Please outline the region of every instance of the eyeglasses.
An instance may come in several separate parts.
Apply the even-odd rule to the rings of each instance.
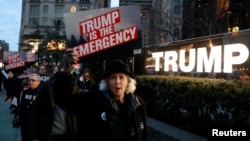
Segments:
[[[39,81],[34,79],[29,79],[29,81],[34,82],[35,81]]]

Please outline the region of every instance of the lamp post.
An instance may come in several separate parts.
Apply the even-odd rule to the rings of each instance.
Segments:
[[[227,13],[227,23],[228,27],[227,25],[228,29],[228,32],[231,32],[230,21],[230,14],[233,13],[228,10]]]

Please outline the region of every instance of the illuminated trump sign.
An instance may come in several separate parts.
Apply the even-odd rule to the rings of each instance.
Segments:
[[[190,72],[194,71],[199,72],[215,72],[219,73],[221,72],[228,73],[232,73],[233,69],[233,65],[239,65],[244,63],[248,60],[249,54],[249,50],[247,46],[241,43],[236,43],[234,44],[228,44],[224,45],[224,48],[222,45],[216,46],[210,47],[212,48],[203,47],[197,48],[193,48],[189,50],[181,49],[178,51],[171,50],[169,51],[156,52],[152,53],[152,56],[155,60],[155,71],[159,71],[160,67],[160,59],[163,58],[164,62],[164,71],[169,72],[167,71],[178,72],[176,71],[180,70],[183,72]],[[187,55],[188,57],[185,56]]]

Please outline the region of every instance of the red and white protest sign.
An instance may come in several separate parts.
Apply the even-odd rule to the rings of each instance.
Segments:
[[[7,55],[7,63],[9,64],[5,65],[5,70],[7,70],[21,67],[25,66],[26,52],[18,52],[14,53]]]
[[[108,8],[92,10],[78,12],[76,13],[68,13],[64,14],[64,18],[66,30],[67,38],[69,44],[73,49],[75,53],[77,53],[80,59],[92,58],[93,59],[107,59],[121,57],[129,57],[133,56],[133,50],[136,48],[141,48],[141,39],[140,35],[141,30],[140,21],[140,7],[137,5],[132,5],[128,6],[125,6],[113,8]]]

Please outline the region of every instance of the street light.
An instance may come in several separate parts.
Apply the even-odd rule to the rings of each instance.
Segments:
[[[233,13],[228,10],[227,12],[228,18],[227,16],[228,28],[228,32],[231,32],[230,21],[230,14],[231,14]]]

